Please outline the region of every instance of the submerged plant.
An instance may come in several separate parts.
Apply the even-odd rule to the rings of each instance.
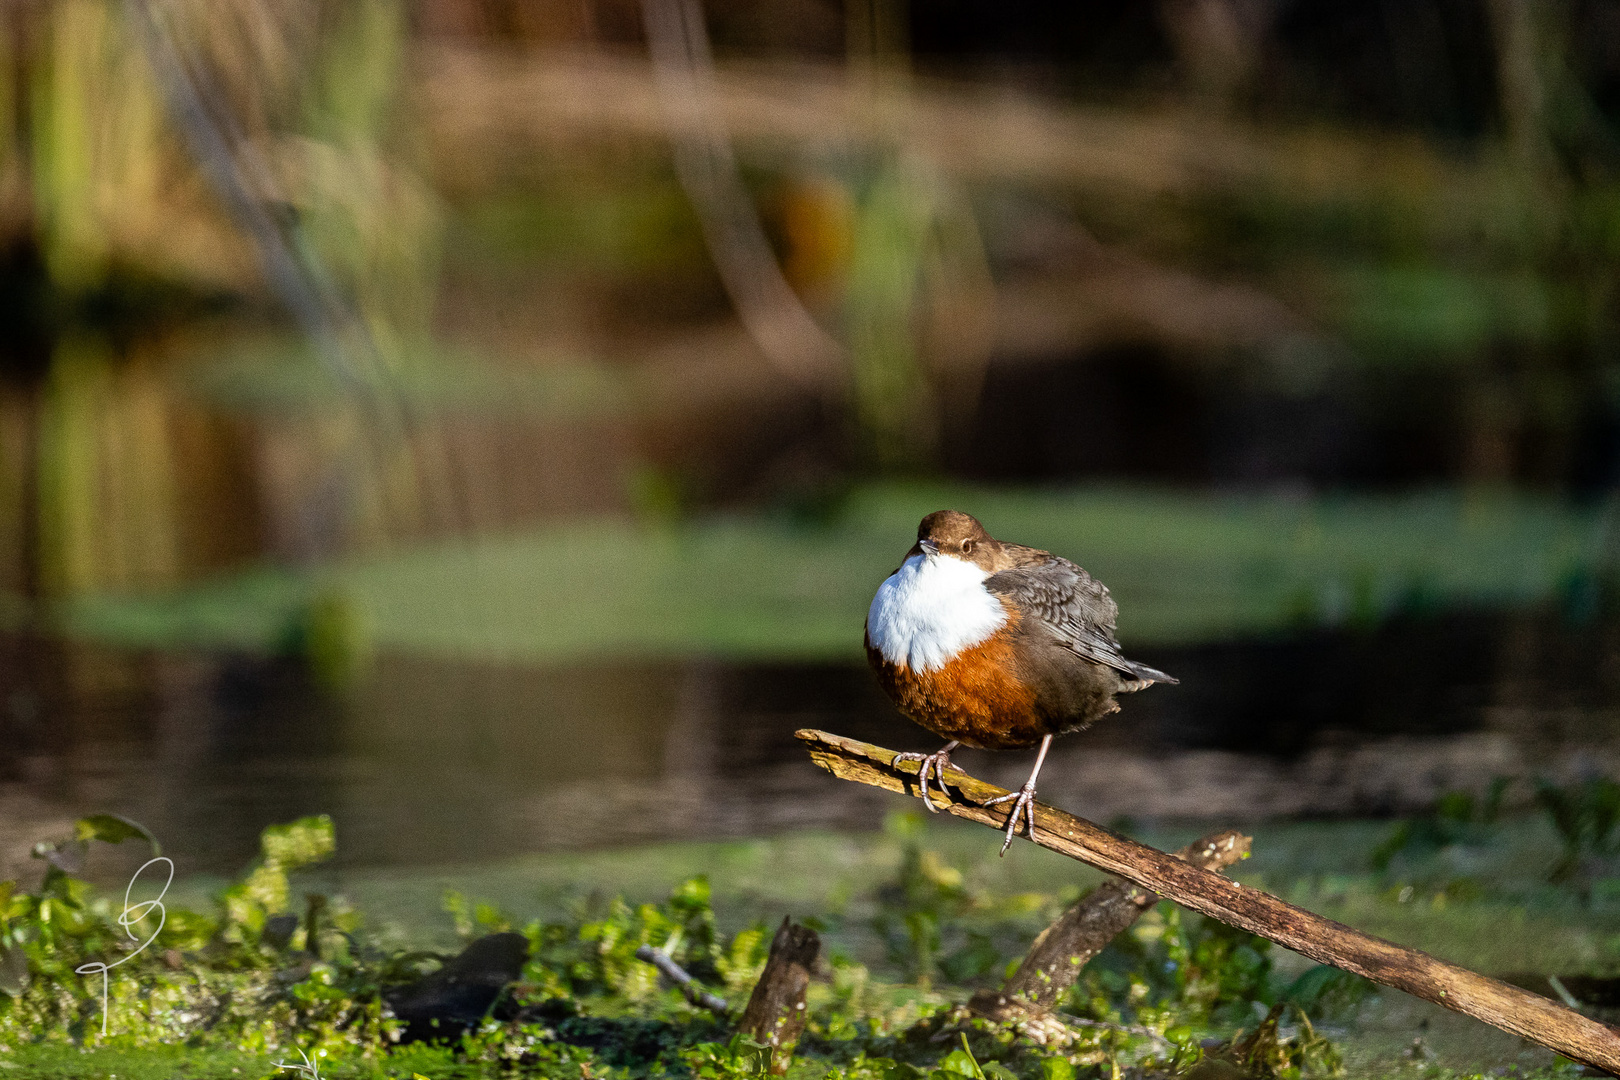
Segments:
[[[1455,790],[1444,793],[1428,813],[1398,822],[1370,856],[1371,868],[1379,875],[1390,875],[1393,868],[1423,863],[1450,849],[1486,847],[1494,839],[1502,805],[1510,780],[1500,776],[1493,779],[1481,797],[1467,791]],[[1468,896],[1478,889],[1469,879],[1448,875],[1446,879],[1424,883],[1443,888],[1447,896]]]
[[[1555,883],[1575,883],[1584,899],[1589,898],[1591,883],[1620,853],[1620,784],[1605,777],[1592,777],[1578,783],[1560,787],[1545,780],[1537,781],[1535,794],[1538,805],[1546,812],[1562,843],[1563,852],[1549,872],[1549,880]]]

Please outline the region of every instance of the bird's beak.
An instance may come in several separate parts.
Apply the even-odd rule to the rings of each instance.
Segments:
[[[937,555],[939,551],[937,543],[929,539],[920,539],[918,542],[919,546],[926,555],[931,556]]]

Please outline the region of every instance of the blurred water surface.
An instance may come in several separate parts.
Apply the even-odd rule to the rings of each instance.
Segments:
[[[899,797],[835,781],[812,767],[792,737],[798,727],[819,727],[901,749],[932,748],[932,737],[897,716],[861,664],[641,660],[518,667],[384,656],[350,688],[331,690],[295,661],[212,653],[142,652],[10,637],[0,667],[0,737],[12,751],[0,758],[0,878],[27,872],[26,846],[86,813],[117,811],[149,825],[186,871],[233,872],[252,858],[263,826],[314,812],[335,816],[343,865],[414,867],[495,860],[535,852],[667,840],[763,835],[807,827],[874,829]],[[1120,715],[1058,742],[1040,783],[1043,799],[1098,820],[1253,819],[1287,816],[1380,816],[1423,808],[1448,789],[1480,790],[1495,776],[1574,778],[1616,765],[1616,625],[1478,613],[1397,620],[1374,632],[1323,631],[1287,639],[1147,650],[1141,655],[1184,681],[1127,698]],[[957,762],[973,774],[1016,786],[1031,763],[1029,754],[962,752]]]

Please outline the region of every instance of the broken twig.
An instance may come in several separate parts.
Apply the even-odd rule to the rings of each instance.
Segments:
[[[721,1017],[728,1014],[729,1006],[725,1000],[705,990],[683,969],[663,951],[643,944],[635,952],[636,958],[653,965],[679,986],[683,994],[691,1004],[708,1009]]]
[[[1468,1015],[1562,1053],[1578,1062],[1620,1074],[1620,1034],[1551,1000],[1334,922],[1050,807],[1036,803],[1033,839],[1036,843],[1119,876],[1200,913],[1268,939],[1319,962],[1332,965]],[[917,796],[916,765],[896,766],[894,751],[806,728],[798,732],[816,762],[838,777]],[[1003,829],[1006,813],[981,804],[1006,794],[1006,790],[977,780],[953,768],[941,779],[952,801],[944,808],[953,815]]]
[[[1000,1021],[1024,1020],[1054,1008],[1088,962],[1162,897],[1154,893],[1115,877],[1080,898],[1037,937],[1021,965],[1000,991],[980,991],[968,1002],[968,1008],[977,1015]],[[1216,872],[1248,856],[1251,839],[1233,829],[1212,834],[1182,848],[1174,857],[1205,869]]]

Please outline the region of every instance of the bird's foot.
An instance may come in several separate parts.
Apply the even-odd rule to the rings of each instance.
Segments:
[[[954,746],[929,754],[910,752],[896,754],[894,761],[913,760],[921,762],[917,775],[922,800],[926,808],[931,812],[938,812],[938,808],[929,798],[929,775],[932,770],[941,795],[949,799],[943,779],[943,770],[950,765],[950,753]]]
[[[997,798],[987,800],[984,805],[989,806],[1012,800],[1014,803],[1007,823],[1004,842],[999,853],[1004,856],[1010,846],[1022,815],[1027,822],[1026,835],[1033,841],[1035,825],[1033,811],[1036,789],[1033,779],[1023,785],[1019,790]]]

